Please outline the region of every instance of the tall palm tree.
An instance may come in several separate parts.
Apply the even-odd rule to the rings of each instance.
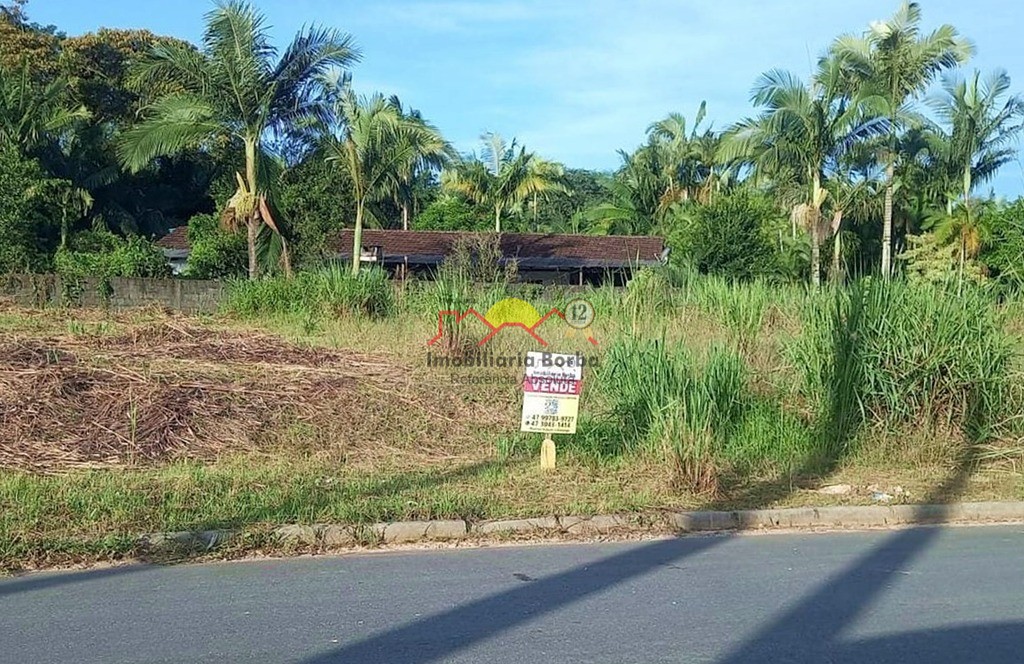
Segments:
[[[921,10],[918,2],[905,2],[889,20],[873,23],[862,36],[847,35],[838,37],[831,50],[842,60],[848,76],[862,88],[884,100],[889,121],[888,139],[884,153],[886,177],[882,246],[882,273],[886,278],[891,274],[892,256],[893,203],[898,157],[897,140],[909,111],[908,104],[922,94],[936,75],[967,61],[973,53],[973,44],[961,37],[953,26],[947,24],[926,35],[921,32]]]
[[[401,186],[403,179],[426,154],[431,159],[450,150],[434,128],[418,119],[410,118],[380,94],[367,98],[358,96],[347,86],[338,96],[335,105],[336,131],[327,131],[323,137],[323,148],[327,161],[344,169],[351,180],[356,204],[352,257],[352,269],[355,274],[359,273],[363,229],[369,205],[392,195]]]
[[[480,159],[474,158],[464,161],[443,176],[443,185],[449,190],[462,195],[474,203],[494,208],[495,232],[501,233],[503,215],[533,197],[567,190],[561,177],[551,170],[537,167],[536,162],[539,158],[533,153],[528,152],[514,141],[510,145],[498,134],[493,132],[482,135],[483,147]]]
[[[662,153],[661,159],[668,185],[663,197],[663,207],[682,200],[696,199],[707,204],[712,198],[717,178],[715,159],[720,137],[709,127],[700,132],[700,126],[706,116],[706,102],[702,102],[697,112],[692,129],[687,132],[687,120],[682,114],[674,113],[648,127],[648,135]]]
[[[944,77],[941,93],[932,99],[932,106],[946,126],[942,136],[940,160],[945,164],[948,173],[958,180],[963,203],[970,207],[972,189],[994,176],[998,169],[1016,158],[1016,141],[1024,127],[1024,102],[1017,96],[1008,96],[1011,82],[1006,71],[998,70],[983,78],[978,70],[967,78],[954,74]]]
[[[258,276],[257,239],[263,226],[268,226],[283,242],[284,237],[273,215],[268,195],[271,166],[266,143],[273,134],[282,135],[322,117],[325,110],[320,82],[331,70],[347,68],[360,58],[350,35],[311,26],[297,34],[281,56],[271,44],[264,16],[246,2],[231,0],[220,3],[206,15],[206,26],[200,49],[172,42],[158,44],[135,73],[142,80],[169,80],[177,83],[182,91],[164,96],[149,107],[143,121],[125,133],[119,146],[119,158],[124,166],[134,172],[145,168],[155,157],[180,153],[191,148],[218,145],[240,145],[244,155],[244,173],[236,173],[238,189],[229,202],[225,222],[243,224],[247,230],[249,278]],[[283,260],[287,272],[287,245],[283,246]]]
[[[793,208],[791,217],[794,225],[804,225],[811,238],[811,267],[812,283],[819,286],[821,273],[820,246],[832,226],[821,212],[828,195],[823,181],[839,168],[840,160],[852,147],[883,130],[886,123],[875,115],[877,103],[874,97],[847,97],[842,70],[834,58],[823,58],[810,85],[787,72],[774,69],[762,75],[754,87],[753,102],[765,109],[759,117],[742,121],[729,130],[724,138],[720,158],[725,161],[747,160],[756,170],[794,175],[806,191],[803,201]]]
[[[536,181],[548,183],[557,183],[562,185],[561,191],[566,191],[564,186],[565,170],[562,164],[535,156],[529,163],[530,178]],[[535,187],[529,201],[534,231],[537,230],[540,201],[547,198],[556,188]]]
[[[403,230],[409,230],[411,208],[415,202],[415,184],[422,177],[435,175],[457,158],[457,153],[435,126],[424,119],[420,111],[413,109],[406,110],[398,97],[394,95],[389,98],[389,103],[394,107],[401,118],[407,122],[418,125],[417,131],[412,133],[417,137],[417,154],[415,158],[403,166],[395,183],[394,198],[401,210],[401,221]]]

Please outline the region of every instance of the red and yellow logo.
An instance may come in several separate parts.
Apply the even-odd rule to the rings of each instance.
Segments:
[[[550,319],[559,319],[567,325],[570,334],[582,333],[589,342],[596,346],[597,342],[590,331],[595,315],[594,306],[586,300],[576,299],[568,303],[564,309],[552,308],[543,315],[530,303],[518,298],[509,297],[496,302],[485,314],[481,315],[476,309],[470,308],[464,311],[438,311],[438,333],[426,343],[430,347],[443,338],[447,324],[459,324],[467,318],[476,318],[490,331],[476,344],[482,346],[491,340],[501,331],[508,328],[523,330],[543,347],[548,346],[548,342],[541,335],[539,330]]]

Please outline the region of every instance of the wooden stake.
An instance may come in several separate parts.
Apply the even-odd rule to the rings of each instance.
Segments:
[[[555,443],[548,434],[542,443],[540,461],[541,468],[545,470],[550,470],[555,468],[556,464],[556,450]]]

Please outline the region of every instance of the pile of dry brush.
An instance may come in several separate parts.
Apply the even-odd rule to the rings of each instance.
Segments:
[[[455,458],[471,452],[482,415],[436,385],[426,384],[386,357],[296,346],[267,335],[209,330],[176,319],[141,328],[119,337],[67,337],[27,338],[0,341],[0,467],[55,473],[75,468],[147,465],[177,459],[210,459],[229,452],[264,451],[338,455],[354,463]]]

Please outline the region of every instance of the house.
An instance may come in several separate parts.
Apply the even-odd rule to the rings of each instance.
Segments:
[[[502,233],[496,238],[500,254],[499,265],[515,262],[519,281],[523,282],[579,285],[586,284],[599,284],[609,279],[622,286],[636,268],[663,264],[667,259],[668,251],[662,238],[649,236],[614,236]],[[363,263],[380,265],[393,274],[431,274],[461,243],[472,246],[474,242],[486,242],[495,234],[446,231],[414,231],[365,229],[361,237]],[[353,244],[353,231],[345,229],[331,246],[343,260],[350,258]]]
[[[416,231],[364,229],[362,237],[361,260],[364,264],[380,266],[395,276],[412,275],[430,277],[445,259],[453,254],[460,245],[471,247],[492,242],[500,254],[499,265],[503,267],[514,262],[519,282],[577,285],[589,284],[596,285],[609,281],[622,286],[636,268],[663,264],[667,260],[668,250],[662,238],[650,236],[614,236],[505,233],[498,234],[449,231]],[[157,242],[176,274],[181,274],[187,262],[189,249],[186,227],[177,227]],[[353,230],[343,230],[327,247],[340,260],[350,260],[353,243]]]
[[[190,251],[190,246],[187,234],[188,226],[179,226],[171,229],[168,234],[157,240],[155,244],[163,253],[174,275],[180,275],[185,269]]]

